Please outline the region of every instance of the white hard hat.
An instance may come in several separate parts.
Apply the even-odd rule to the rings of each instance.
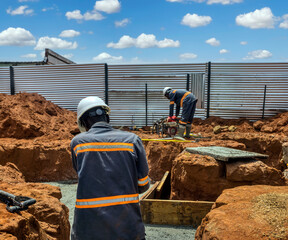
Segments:
[[[83,114],[89,110],[95,107],[101,107],[106,110],[106,114],[110,114],[110,108],[101,98],[93,96],[89,96],[81,100],[78,105],[77,110],[77,123],[79,128],[81,132],[85,132],[86,131],[85,127],[81,125],[80,119]]]
[[[165,87],[163,90],[163,96],[165,96],[167,91],[169,90],[173,90],[172,89],[171,87]]]

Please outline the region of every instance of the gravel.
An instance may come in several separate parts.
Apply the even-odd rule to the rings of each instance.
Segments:
[[[145,224],[146,236],[146,240],[161,240],[165,239],[178,240],[190,240],[195,238],[196,229],[191,226],[181,226],[161,225],[157,225]],[[73,182],[50,182],[47,184],[60,187],[62,194],[61,202],[65,204],[69,209],[69,219],[71,225],[73,222],[74,211],[75,201],[76,197],[77,183]]]

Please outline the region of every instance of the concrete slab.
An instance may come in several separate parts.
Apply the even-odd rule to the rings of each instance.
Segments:
[[[215,158],[217,160],[224,161],[226,162],[230,160],[234,160],[241,159],[241,160],[246,159],[265,158],[264,159],[269,157],[268,155],[260,154],[258,153],[245,151],[226,147],[214,146],[210,146],[208,147],[187,147],[186,150],[187,151],[191,153],[205,155],[211,156]]]

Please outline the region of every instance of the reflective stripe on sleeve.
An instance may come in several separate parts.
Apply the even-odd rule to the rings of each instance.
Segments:
[[[121,143],[117,142],[115,143],[97,142],[91,142],[93,143],[88,143],[80,144],[76,145],[73,150],[74,150],[76,157],[79,153],[83,152],[98,151],[128,151],[132,152],[134,151],[132,143]]]
[[[175,102],[174,101],[170,101],[170,105],[173,105]]]
[[[127,204],[132,203],[138,203],[139,201],[139,194],[131,194],[127,195],[122,195],[106,197],[97,198],[87,199],[77,199],[76,202],[76,208],[92,208],[105,207],[110,206]]]
[[[149,181],[148,176],[145,177],[141,179],[138,179],[138,186],[146,186],[144,185],[148,184]]]
[[[192,92],[186,92],[181,99],[180,105],[182,108],[183,104],[183,101],[187,95],[188,95]]]

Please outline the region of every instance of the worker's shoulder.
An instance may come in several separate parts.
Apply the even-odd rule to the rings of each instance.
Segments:
[[[139,137],[139,136],[131,132],[118,129],[114,129],[114,133],[118,134],[116,135],[121,135],[121,136],[133,139],[138,139]]]
[[[73,137],[71,141],[71,145],[73,142],[77,142],[78,140],[84,138],[82,137],[86,137],[84,136],[88,133],[87,132],[84,132],[80,133]]]

